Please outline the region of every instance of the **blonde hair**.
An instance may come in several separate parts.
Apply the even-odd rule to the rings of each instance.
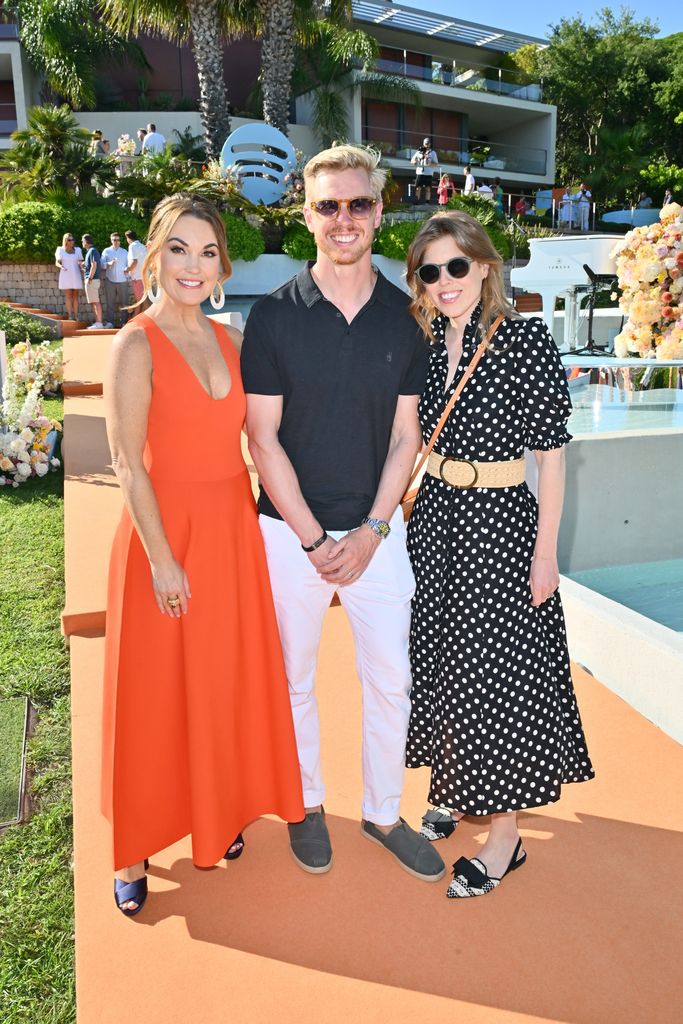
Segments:
[[[338,172],[350,169],[358,169],[363,170],[368,174],[372,196],[377,199],[381,198],[382,191],[386,183],[387,173],[385,169],[379,167],[382,154],[371,148],[358,146],[350,144],[343,144],[322,151],[308,161],[304,168],[304,182],[306,191],[319,174],[330,171]]]
[[[62,247],[65,248],[67,240],[70,239],[74,242],[75,247],[75,237],[73,232],[66,232],[63,236],[62,243]]]
[[[517,320],[520,316],[505,296],[503,276],[503,262],[487,233],[479,221],[463,211],[457,210],[436,214],[425,222],[415,237],[408,252],[406,278],[413,297],[410,312],[419,324],[428,340],[433,341],[432,322],[440,312],[430,299],[422,282],[415,272],[423,263],[426,250],[431,243],[443,238],[451,238],[465,256],[490,268],[482,283],[481,301],[482,311],[479,322],[479,332],[485,332],[500,313]]]
[[[218,279],[222,283],[231,276],[232,269],[228,251],[225,225],[216,207],[207,200],[185,193],[178,193],[161,200],[153,211],[147,238],[147,254],[143,263],[141,274],[145,293],[159,280],[158,265],[160,252],[171,234],[176,223],[181,216],[188,215],[208,223],[213,229],[216,239],[222,271]]]

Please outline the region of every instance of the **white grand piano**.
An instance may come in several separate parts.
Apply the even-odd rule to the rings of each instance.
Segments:
[[[602,277],[609,276],[616,277],[616,260],[609,255],[623,235],[599,233],[573,237],[529,238],[530,260],[524,268],[512,268],[510,275],[511,287],[532,292],[539,292],[542,299],[542,316],[552,334],[556,299],[561,296],[565,298],[565,342],[572,351],[576,346],[579,308],[578,293],[586,291],[594,283],[584,268],[587,264],[593,276]]]

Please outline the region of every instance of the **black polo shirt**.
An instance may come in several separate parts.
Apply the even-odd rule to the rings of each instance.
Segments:
[[[241,361],[244,388],[247,393],[284,396],[279,439],[294,468],[305,500],[325,530],[348,530],[358,526],[371,509],[387,453],[399,395],[421,395],[426,382],[429,348],[408,309],[410,298],[378,272],[373,294],[349,325],[335,305],[327,301],[311,276],[310,265],[283,286],[255,303],[246,322]],[[282,518],[261,485],[259,510],[267,516]]]

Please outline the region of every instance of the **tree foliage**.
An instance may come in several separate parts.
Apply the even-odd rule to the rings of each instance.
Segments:
[[[648,19],[637,21],[631,11],[622,8],[619,13],[604,7],[590,25],[581,16],[565,18],[552,28],[549,47],[524,46],[513,56],[519,70],[543,82],[544,101],[557,105],[557,180],[571,183],[587,177],[598,199],[603,202],[632,197],[642,186],[641,171],[653,157],[672,163],[683,163],[683,135],[675,120],[683,109],[683,34],[657,40],[657,25]]]
[[[147,62],[139,46],[103,25],[96,15],[96,6],[88,0],[12,0],[3,7],[17,18],[20,28],[20,39],[32,66],[41,73],[55,96],[65,99],[75,108],[93,109],[95,105],[97,77],[101,74],[103,64],[110,60],[129,60],[141,67],[147,67]]]

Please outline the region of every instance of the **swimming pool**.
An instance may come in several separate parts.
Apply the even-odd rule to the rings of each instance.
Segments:
[[[683,391],[674,389],[659,389],[640,391],[627,391],[604,384],[582,384],[571,388],[573,411],[568,424],[570,433],[574,435],[649,430],[683,429]]]
[[[645,562],[589,569],[566,573],[570,579],[677,632],[683,632],[683,557],[659,561]]]

